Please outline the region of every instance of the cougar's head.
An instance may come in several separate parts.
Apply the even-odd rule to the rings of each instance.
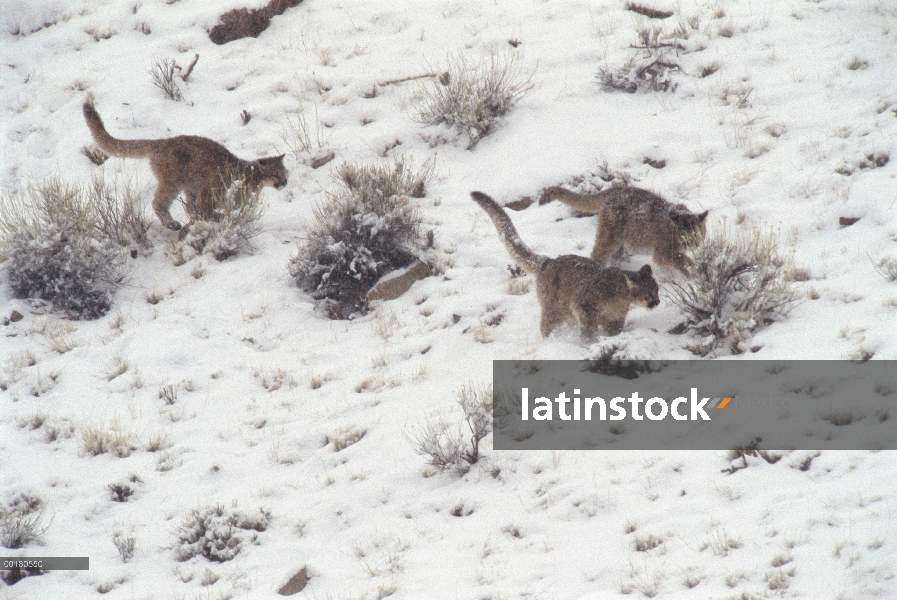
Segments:
[[[271,186],[277,189],[281,189],[287,184],[288,178],[288,172],[283,163],[284,155],[279,156],[260,158],[252,164],[253,176],[260,186]]]
[[[638,272],[627,272],[627,279],[630,291],[632,295],[632,303],[652,309],[659,304],[659,287],[652,274],[652,270],[650,265],[645,264]]]
[[[687,246],[691,247],[699,245],[703,240],[706,234],[706,219],[708,215],[708,210],[698,214],[693,213],[682,206],[682,210],[677,210],[670,213],[670,218],[678,227]]]

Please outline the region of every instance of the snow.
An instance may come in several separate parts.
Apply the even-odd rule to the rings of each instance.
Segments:
[[[602,91],[595,78],[600,66],[618,66],[630,57],[640,18],[615,0],[441,1],[308,0],[276,17],[262,35],[216,46],[206,36],[222,12],[263,3],[227,0],[41,1],[0,6],[0,188],[6,196],[53,175],[84,184],[99,170],[80,151],[91,140],[80,109],[89,91],[111,134],[123,138],[203,135],[247,159],[286,152],[287,117],[303,114],[337,159],[316,171],[288,154],[289,185],[262,194],[268,206],[253,251],[219,262],[204,254],[175,267],[165,251],[177,234],[152,221],[153,253],[133,259],[130,277],[105,318],[70,323],[0,286],[2,317],[17,311],[25,317],[4,326],[0,353],[0,507],[25,492],[45,500],[43,541],[1,555],[90,556],[90,571],[53,572],[0,589],[2,599],[267,598],[304,566],[310,577],[304,598],[592,598],[874,598],[897,598],[895,531],[897,465],[892,452],[792,452],[773,465],[755,456],[730,476],[727,452],[497,452],[485,438],[482,460],[466,474],[438,473],[414,452],[406,432],[429,419],[461,424],[456,390],[490,382],[492,359],[578,359],[592,352],[570,333],[540,338],[536,294],[509,295],[508,255],[487,215],[468,196],[479,189],[503,204],[555,184],[587,190],[601,165],[631,174],[634,183],[731,225],[773,231],[811,278],[794,284],[804,299],[787,317],[753,336],[757,359],[841,359],[871,350],[875,359],[897,359],[897,289],[875,270],[880,258],[897,256],[897,82],[897,8],[888,0],[788,0],[645,2],[677,13],[664,27],[697,15],[701,25],[680,61],[675,92],[626,94]],[[372,162],[404,154],[419,164],[435,156],[437,174],[419,204],[445,273],[415,283],[408,293],[353,321],[328,321],[288,275],[288,264],[343,161]],[[472,150],[441,127],[425,127],[415,120],[413,95],[430,80],[376,84],[437,70],[458,50],[473,60],[513,50],[536,87]],[[177,532],[192,513],[219,506],[245,514],[271,511],[266,531],[242,532],[242,550],[228,562],[176,561]],[[556,202],[509,213],[523,241],[540,255],[589,254],[596,224]],[[665,298],[657,309],[632,309],[617,343],[637,357],[690,358],[686,337],[665,333],[682,318]],[[166,98],[147,73],[156,57],[186,64],[201,55],[178,103]],[[116,455],[86,453],[82,432],[117,431],[136,449]],[[155,185],[146,161],[111,158],[104,169]],[[127,502],[113,502],[109,486],[135,473],[142,481]],[[136,537],[134,557],[124,564],[112,541],[117,530]],[[860,168],[875,153],[892,157],[883,167]],[[338,452],[334,440],[365,435]],[[168,385],[177,395],[170,405],[159,393]],[[662,170],[644,164],[644,157],[667,162]],[[861,218],[855,225],[839,227],[841,216]],[[695,75],[712,63],[720,68],[704,78]]]

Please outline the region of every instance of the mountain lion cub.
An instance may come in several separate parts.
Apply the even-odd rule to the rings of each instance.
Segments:
[[[471,196],[490,216],[502,240],[514,261],[528,273],[536,277],[537,297],[541,307],[541,332],[544,337],[564,321],[575,321],[580,327],[583,338],[593,338],[600,325],[607,336],[615,336],[622,331],[630,303],[652,308],[659,304],[658,285],[652,275],[651,266],[645,265],[637,272],[627,271],[614,267],[606,267],[585,257],[568,255],[552,258],[534,253],[521,241],[514,226],[504,210],[487,195],[474,191]]]
[[[591,254],[592,259],[602,263],[615,253],[624,248],[633,254],[650,253],[656,265],[676,268],[687,276],[694,263],[686,252],[687,246],[701,242],[706,232],[705,222],[708,212],[695,214],[682,204],[673,204],[658,195],[644,189],[628,187],[612,187],[591,195],[578,194],[559,187],[550,187],[543,192],[540,205],[555,198],[579,211],[596,214],[599,218],[594,248]]]
[[[184,135],[161,139],[123,140],[112,137],[108,132],[90,99],[83,106],[83,113],[94,140],[102,151],[111,155],[130,158],[148,158],[158,184],[153,200],[153,209],[163,225],[176,231],[182,226],[171,217],[170,208],[179,193],[184,192],[188,207],[205,212],[214,206],[215,200],[222,197],[235,181],[241,181],[248,191],[255,193],[264,186],[272,186],[279,189],[286,185],[288,173],[283,163],[284,155],[248,161],[236,157],[222,145],[208,138]]]

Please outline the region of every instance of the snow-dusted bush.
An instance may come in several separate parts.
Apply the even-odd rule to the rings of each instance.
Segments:
[[[631,93],[638,91],[673,91],[676,86],[670,75],[679,69],[678,62],[671,50],[682,49],[677,39],[671,34],[665,33],[663,27],[645,27],[636,29],[638,42],[632,46],[636,51],[627,61],[618,67],[603,66],[598,70],[597,79],[605,91],[620,91]]]
[[[726,227],[720,227],[707,233],[702,243],[692,248],[689,253],[695,264],[690,278],[684,281],[675,281],[670,284],[670,300],[686,315],[685,330],[693,332],[699,337],[689,349],[703,356],[726,344],[733,353],[743,353],[747,348],[747,339],[751,333],[788,313],[798,299],[798,295],[788,277],[791,267],[790,256],[780,252],[776,235],[753,229],[734,232]]]
[[[28,493],[21,493],[16,495],[4,504],[0,504],[0,546],[10,549],[17,549],[22,548],[33,542],[41,543],[49,525],[45,525],[43,519],[45,507],[45,501],[38,496]],[[0,569],[0,579],[10,587],[26,577],[40,575],[47,572],[39,568],[22,568],[17,567],[10,569]]]
[[[206,205],[200,206],[187,202],[186,209],[191,218],[190,222],[181,230],[179,239],[172,242],[168,253],[175,265],[183,264],[199,254],[209,254],[221,261],[241,253],[252,250],[251,239],[260,233],[259,221],[264,213],[265,206],[258,191],[254,192],[236,183],[222,195]]]
[[[416,453],[427,457],[429,464],[443,471],[455,468],[464,472],[480,460],[479,442],[493,431],[492,392],[492,385],[479,386],[467,385],[456,391],[457,401],[463,412],[470,436],[466,441],[462,428],[453,428],[443,420],[429,420],[420,427],[407,431],[406,436]]]
[[[367,292],[386,273],[407,266],[416,258],[424,244],[421,218],[417,208],[408,196],[399,194],[409,183],[421,188],[426,178],[419,175],[387,174],[376,167],[344,166],[337,170],[343,187],[315,209],[315,220],[290,263],[290,272],[300,287],[318,300],[331,319],[349,319],[366,313],[368,309]]]
[[[199,555],[216,562],[225,562],[231,560],[240,552],[243,541],[242,531],[264,532],[272,518],[270,512],[260,508],[257,515],[248,515],[236,510],[228,510],[222,505],[200,509],[193,509],[176,532],[175,552],[177,560],[185,561]],[[256,539],[253,533],[252,542]]]
[[[43,523],[43,516],[45,504],[43,498],[26,493],[17,495],[0,507],[0,545],[9,549],[16,549],[21,548],[33,541],[40,541],[47,528]]]
[[[532,76],[524,73],[521,66],[519,55],[510,52],[505,54],[492,54],[488,58],[472,64],[460,53],[447,55],[446,66],[442,75],[417,88],[416,99],[419,121],[429,125],[446,124],[468,138],[468,149],[472,149],[480,140],[494,131],[501,117],[507,114],[516,103],[533,89]]]
[[[0,210],[0,233],[2,237],[2,255],[8,258],[7,273],[9,284],[17,298],[39,298],[50,301],[72,318],[98,318],[109,311],[114,293],[125,278],[124,263],[125,257],[122,247],[104,231],[106,214],[100,211],[91,194],[80,186],[66,184],[57,179],[50,179],[4,200]]]
[[[117,529],[113,533],[112,541],[122,559],[123,563],[127,563],[133,557],[136,547],[136,536],[132,533],[126,534],[122,531]]]

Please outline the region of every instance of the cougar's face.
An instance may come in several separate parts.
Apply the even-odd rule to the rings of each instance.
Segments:
[[[263,158],[258,160],[260,170],[261,180],[264,185],[272,186],[276,189],[282,189],[287,184],[288,178],[288,172],[283,163],[284,154],[279,156]]]
[[[660,301],[659,296],[659,287],[656,281],[653,277],[650,265],[646,264],[639,270],[635,276],[630,278],[630,283],[633,295],[633,303],[651,309],[659,305]]]
[[[679,226],[683,240],[686,246],[691,247],[695,247],[701,244],[706,234],[706,219],[709,211],[705,211],[699,214],[687,213],[672,214],[670,218]]]

